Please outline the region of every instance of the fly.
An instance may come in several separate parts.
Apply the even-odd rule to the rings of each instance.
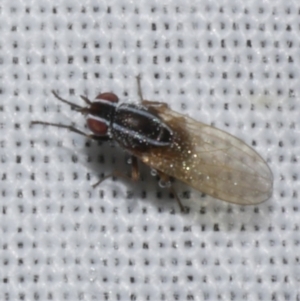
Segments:
[[[98,141],[114,140],[125,150],[131,154],[132,169],[130,179],[139,180],[138,159],[147,165],[159,175],[161,185],[169,189],[174,195],[182,211],[183,206],[171,183],[170,179],[175,178],[202,192],[221,200],[232,203],[244,205],[252,205],[260,203],[270,198],[272,194],[273,178],[271,171],[264,159],[253,149],[239,139],[221,130],[202,123],[191,118],[171,110],[166,103],[144,100],[140,83],[140,77],[137,77],[140,104],[126,103],[118,104],[119,98],[113,93],[100,93],[93,102],[81,95],[86,104],[85,108],[62,98],[53,91],[54,96],[59,100],[69,105],[77,111],[86,116],[87,125],[91,133],[87,134],[73,126],[39,121],[34,121],[30,124],[39,124],[69,129],[70,131]],[[93,186],[97,185],[110,176],[119,176],[124,177],[125,175],[116,171]]]

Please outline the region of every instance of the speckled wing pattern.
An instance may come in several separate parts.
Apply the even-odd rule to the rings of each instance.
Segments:
[[[133,153],[142,161],[149,166],[177,179],[200,191],[216,198],[229,202],[238,204],[249,205],[257,204],[268,199],[272,195],[273,176],[267,164],[259,154],[239,139],[225,132],[213,127],[209,126],[173,111],[166,106],[147,106],[153,111],[173,130],[174,138],[172,145],[167,148],[153,149],[145,153]]]

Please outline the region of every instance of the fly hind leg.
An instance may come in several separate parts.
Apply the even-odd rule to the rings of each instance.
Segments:
[[[170,176],[162,172],[158,171],[158,174],[160,178],[159,182],[161,187],[166,188],[168,188],[170,192],[171,193],[173,194],[179,206],[181,211],[184,212],[184,207],[177,193],[172,185]]]

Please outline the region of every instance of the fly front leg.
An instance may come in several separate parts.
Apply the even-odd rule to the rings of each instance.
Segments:
[[[65,99],[61,97],[53,90],[51,91],[52,93],[55,97],[56,98],[62,102],[71,106],[72,109],[73,107],[76,111],[81,112],[84,108],[80,106]]]
[[[31,124],[32,125],[38,124],[47,126],[51,126],[55,127],[68,129],[70,131],[78,134],[87,138],[99,141],[106,141],[110,139],[108,136],[99,136],[92,134],[87,134],[71,125],[58,124],[54,123],[39,121],[32,121]]]

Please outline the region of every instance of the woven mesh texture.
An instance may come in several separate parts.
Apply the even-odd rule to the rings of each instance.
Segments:
[[[271,0],[267,1],[150,1],[78,1],[2,0],[0,6],[0,122],[1,126],[0,169],[0,300],[293,300],[300,300],[300,240],[299,161],[300,91],[300,5],[298,1]],[[143,94],[147,99],[167,102],[174,110],[224,130],[244,140],[266,159],[274,175],[274,194],[268,201],[256,206],[239,206],[220,201],[177,183],[176,188],[188,212],[181,213],[176,202],[167,190],[161,189],[146,166],[141,167],[142,180],[135,184],[121,179],[108,179],[95,189],[91,185],[114,170],[129,170],[128,155],[111,143],[99,144],[63,129],[39,126],[30,127],[30,120],[41,120],[74,125],[85,131],[85,118],[53,97],[51,90],[57,90],[61,96],[82,105],[79,95],[86,95],[91,99],[101,91],[112,91],[124,101],[138,101],[135,76],[142,73]]]

